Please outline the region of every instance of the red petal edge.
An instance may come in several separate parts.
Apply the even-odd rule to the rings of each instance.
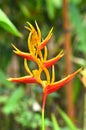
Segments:
[[[37,83],[37,81],[35,77],[31,76],[23,76],[25,77],[13,78],[9,78],[8,81],[13,82],[28,83]]]
[[[44,66],[47,68],[51,67],[53,65],[57,62],[62,58],[63,54],[58,54],[56,57],[51,59],[44,62]]]
[[[21,57],[26,59],[29,60],[35,61],[35,59],[32,55],[28,53],[22,52],[17,53],[15,52],[18,56],[22,56]]]

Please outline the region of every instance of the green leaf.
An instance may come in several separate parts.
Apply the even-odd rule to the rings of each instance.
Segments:
[[[51,114],[52,123],[53,127],[53,130],[60,130],[60,128],[56,119],[55,115],[53,114]]]
[[[78,43],[77,47],[80,51],[84,52],[85,55],[86,53],[86,27],[83,23],[82,15],[80,13],[79,9],[76,7],[78,6],[76,6],[73,4],[72,4],[69,9],[69,12],[70,20],[74,28],[78,38],[79,43]]]
[[[24,89],[21,87],[18,88],[13,92],[9,98],[7,103],[6,104],[3,109],[3,112],[7,114],[14,112],[16,107],[18,104],[24,93]]]
[[[64,112],[58,105],[57,110],[63,119],[66,123],[67,125],[70,129],[71,130],[77,130],[76,126],[75,126],[67,115],[68,114],[64,113]]]
[[[7,31],[15,35],[15,36],[22,37],[22,35],[13,24],[2,10],[0,8],[0,26],[3,28]]]
[[[53,2],[53,0],[46,0],[46,6],[49,18],[52,19],[54,19],[55,15],[55,6]]]
[[[6,96],[0,96],[0,103],[6,103],[6,102],[8,99],[8,97]]]

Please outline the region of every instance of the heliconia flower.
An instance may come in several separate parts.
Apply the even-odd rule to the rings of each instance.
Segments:
[[[46,46],[52,35],[52,31],[53,29],[52,27],[49,33],[45,39],[45,40],[42,41],[41,32],[38,25],[36,21],[35,22],[36,26],[36,30],[29,22],[27,22],[29,26],[30,27],[24,27],[27,28],[30,32],[28,39],[28,47],[30,52],[29,53],[23,52],[18,49],[12,44],[12,45],[14,49],[13,51],[19,56],[23,58],[24,58],[24,66],[28,74],[27,76],[15,78],[9,78],[8,81],[12,82],[29,83],[39,83],[43,90],[43,94],[42,111],[42,130],[44,130],[44,111],[46,99],[48,95],[58,90],[71,81],[82,69],[82,68],[67,76],[61,80],[56,82],[55,81],[55,75],[54,64],[61,59],[64,54],[62,50],[56,57],[49,60],[47,60],[47,56],[48,56],[47,52],[47,48]],[[37,65],[37,69],[31,70],[29,68],[27,60],[29,60],[34,61]],[[41,79],[41,75],[44,71],[46,78],[45,80]],[[52,67],[52,76],[51,78],[48,68],[51,67]],[[44,52],[41,50],[44,49]]]

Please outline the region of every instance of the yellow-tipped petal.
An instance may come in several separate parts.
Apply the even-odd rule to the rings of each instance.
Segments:
[[[30,33],[28,39],[28,47],[31,54],[34,54],[34,48],[31,44],[31,37],[32,33]]]
[[[40,41],[41,43],[41,32],[39,27],[36,21],[35,22],[38,34]]]
[[[38,44],[40,44],[41,40],[40,35],[42,34],[38,34],[41,32],[38,33],[37,31],[39,31],[39,29],[36,23],[37,29],[36,31],[35,28],[29,23],[28,23],[32,30],[31,31],[28,38],[28,47],[30,51],[30,54],[31,52],[34,56],[37,52],[36,52]]]
[[[51,59],[44,62],[44,66],[47,68],[51,67],[53,65],[58,61],[61,59],[64,54],[62,50],[56,57]]]
[[[55,80],[55,73],[54,64],[52,67],[52,76],[51,85]]]
[[[42,63],[43,61],[43,56],[41,51],[39,51],[39,56]]]
[[[46,61],[47,57],[47,47],[45,45],[44,50],[44,61]]]
[[[31,32],[33,32],[35,29],[31,23],[30,22],[26,22],[29,26],[30,27],[26,26],[24,27]]]
[[[44,70],[46,76],[47,82],[47,84],[50,84],[50,76],[49,72],[47,68],[43,66],[41,66],[42,70]]]
[[[35,61],[36,59],[29,53],[23,52],[19,50],[19,49],[15,47],[16,46],[12,44],[12,45],[15,50],[13,50],[14,53],[22,57],[23,58],[27,58],[25,59]]]
[[[26,26],[24,26],[25,28],[31,32],[32,30],[32,29]]]
[[[14,44],[11,44],[12,46],[15,50],[13,50],[14,53],[18,55],[22,53]]]
[[[16,52],[20,52],[20,50],[13,44],[11,44],[12,46],[16,51]]]
[[[19,53],[19,51],[13,50],[14,53],[18,55]]]
[[[53,27],[52,27],[50,31],[45,39],[45,41],[44,39],[42,43],[41,41],[41,45],[37,48],[40,50],[44,48],[50,39],[52,35]]]
[[[33,75],[30,70],[28,66],[27,61],[28,60],[24,59],[24,65],[27,72],[32,76]]]
[[[61,53],[57,54],[61,57],[64,55],[64,51],[63,50],[59,52]]]
[[[30,26],[31,30],[34,29],[35,31],[35,29],[31,23],[29,22],[25,22]]]
[[[12,80],[12,78],[8,78],[7,80],[11,82]]]
[[[82,82],[85,88],[86,86],[86,68],[83,68],[80,73],[81,75],[80,79]]]

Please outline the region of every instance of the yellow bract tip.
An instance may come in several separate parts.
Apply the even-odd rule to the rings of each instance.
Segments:
[[[13,48],[17,51],[19,51],[19,49],[13,44],[11,44]]]
[[[58,54],[62,57],[64,55],[64,51],[63,50]]]
[[[12,78],[9,78],[6,80],[11,81],[12,81]]]
[[[81,67],[81,68],[76,71],[79,72],[83,70],[83,67]]]
[[[19,54],[19,51],[14,50],[12,51],[16,54]]]
[[[30,22],[26,22],[30,27],[31,29],[35,29],[34,28]]]

